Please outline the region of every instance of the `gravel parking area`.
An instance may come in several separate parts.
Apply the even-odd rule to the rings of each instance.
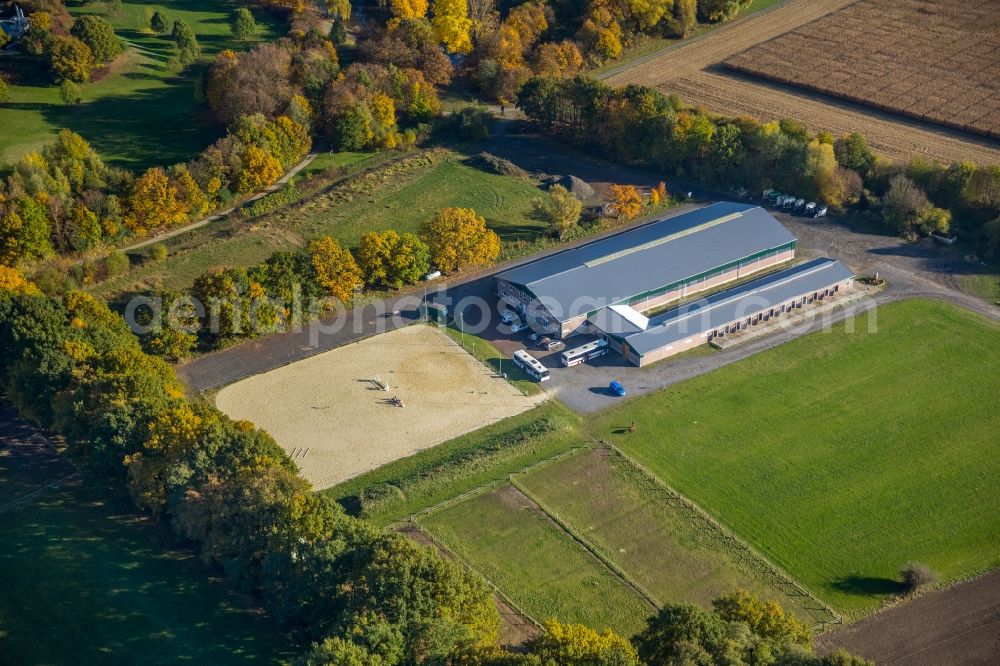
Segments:
[[[431,326],[416,324],[378,335],[227,386],[216,397],[217,406],[232,418],[250,421],[267,430],[298,464],[304,477],[321,489],[455,437],[525,411],[545,399],[544,394],[527,397],[466,352],[442,332]],[[390,386],[386,391],[375,385],[375,377]],[[393,396],[402,400],[402,408],[391,403]]]

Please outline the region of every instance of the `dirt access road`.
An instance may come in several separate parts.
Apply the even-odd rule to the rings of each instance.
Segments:
[[[1000,164],[1000,142],[917,121],[775,83],[769,83],[718,69],[717,65],[729,57],[844,7],[855,0],[790,0],[771,9],[756,13],[654,54],[606,72],[601,78],[615,86],[633,83],[657,87],[668,93],[677,93],[687,102],[720,113],[752,116],[765,121],[794,117],[815,131],[827,130],[837,136],[856,131],[862,133],[875,151],[895,161],[907,161],[916,155],[945,162],[966,159],[981,164]]]
[[[960,664],[965,666],[995,664],[1000,660],[1000,569],[973,580],[942,590],[929,593],[915,600],[887,610],[859,622],[819,637],[815,643],[819,654],[826,654],[841,647],[875,661],[880,666],[936,666],[940,664]]]

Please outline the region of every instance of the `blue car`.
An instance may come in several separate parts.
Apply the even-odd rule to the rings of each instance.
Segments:
[[[615,396],[622,397],[626,395],[626,390],[623,385],[616,381],[612,381],[609,386],[608,390],[610,394]]]

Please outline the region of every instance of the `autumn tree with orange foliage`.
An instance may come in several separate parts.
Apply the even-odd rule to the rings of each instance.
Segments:
[[[612,185],[607,198],[611,214],[622,222],[631,220],[638,216],[641,212],[643,207],[643,202],[642,197],[636,187],[631,185]]]
[[[488,265],[498,258],[500,251],[500,237],[494,232],[487,229],[485,219],[470,208],[443,208],[432,219],[423,225],[423,237],[430,250],[432,263],[439,269],[447,271],[456,271],[463,268]]]

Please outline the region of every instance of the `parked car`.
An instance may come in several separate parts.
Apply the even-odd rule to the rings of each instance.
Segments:
[[[527,328],[527,324],[519,320],[518,320],[511,324],[511,333],[517,333],[526,329]]]
[[[813,217],[817,218],[821,217],[825,217],[828,211],[828,207],[824,205],[822,206],[818,206],[813,214]]]
[[[543,338],[543,334],[539,332],[532,332],[528,337],[529,342],[534,342],[538,341]]]
[[[537,340],[538,347],[543,348],[552,341],[550,337],[544,336]]]
[[[506,310],[501,314],[500,318],[502,323],[506,324],[510,324],[515,321],[519,319],[517,313],[512,310]]]
[[[560,348],[563,346],[563,342],[559,340],[550,340],[543,346],[546,351],[552,351]]]
[[[423,276],[423,280],[428,281],[434,280],[442,276],[441,270],[435,270],[430,272],[429,272]]]
[[[809,201],[811,202],[806,203],[804,211],[805,215],[809,216],[813,216],[815,212],[817,205],[815,202]]]
[[[608,391],[612,396],[622,397],[626,395],[626,390],[623,385],[617,381],[613,381],[609,384]]]

